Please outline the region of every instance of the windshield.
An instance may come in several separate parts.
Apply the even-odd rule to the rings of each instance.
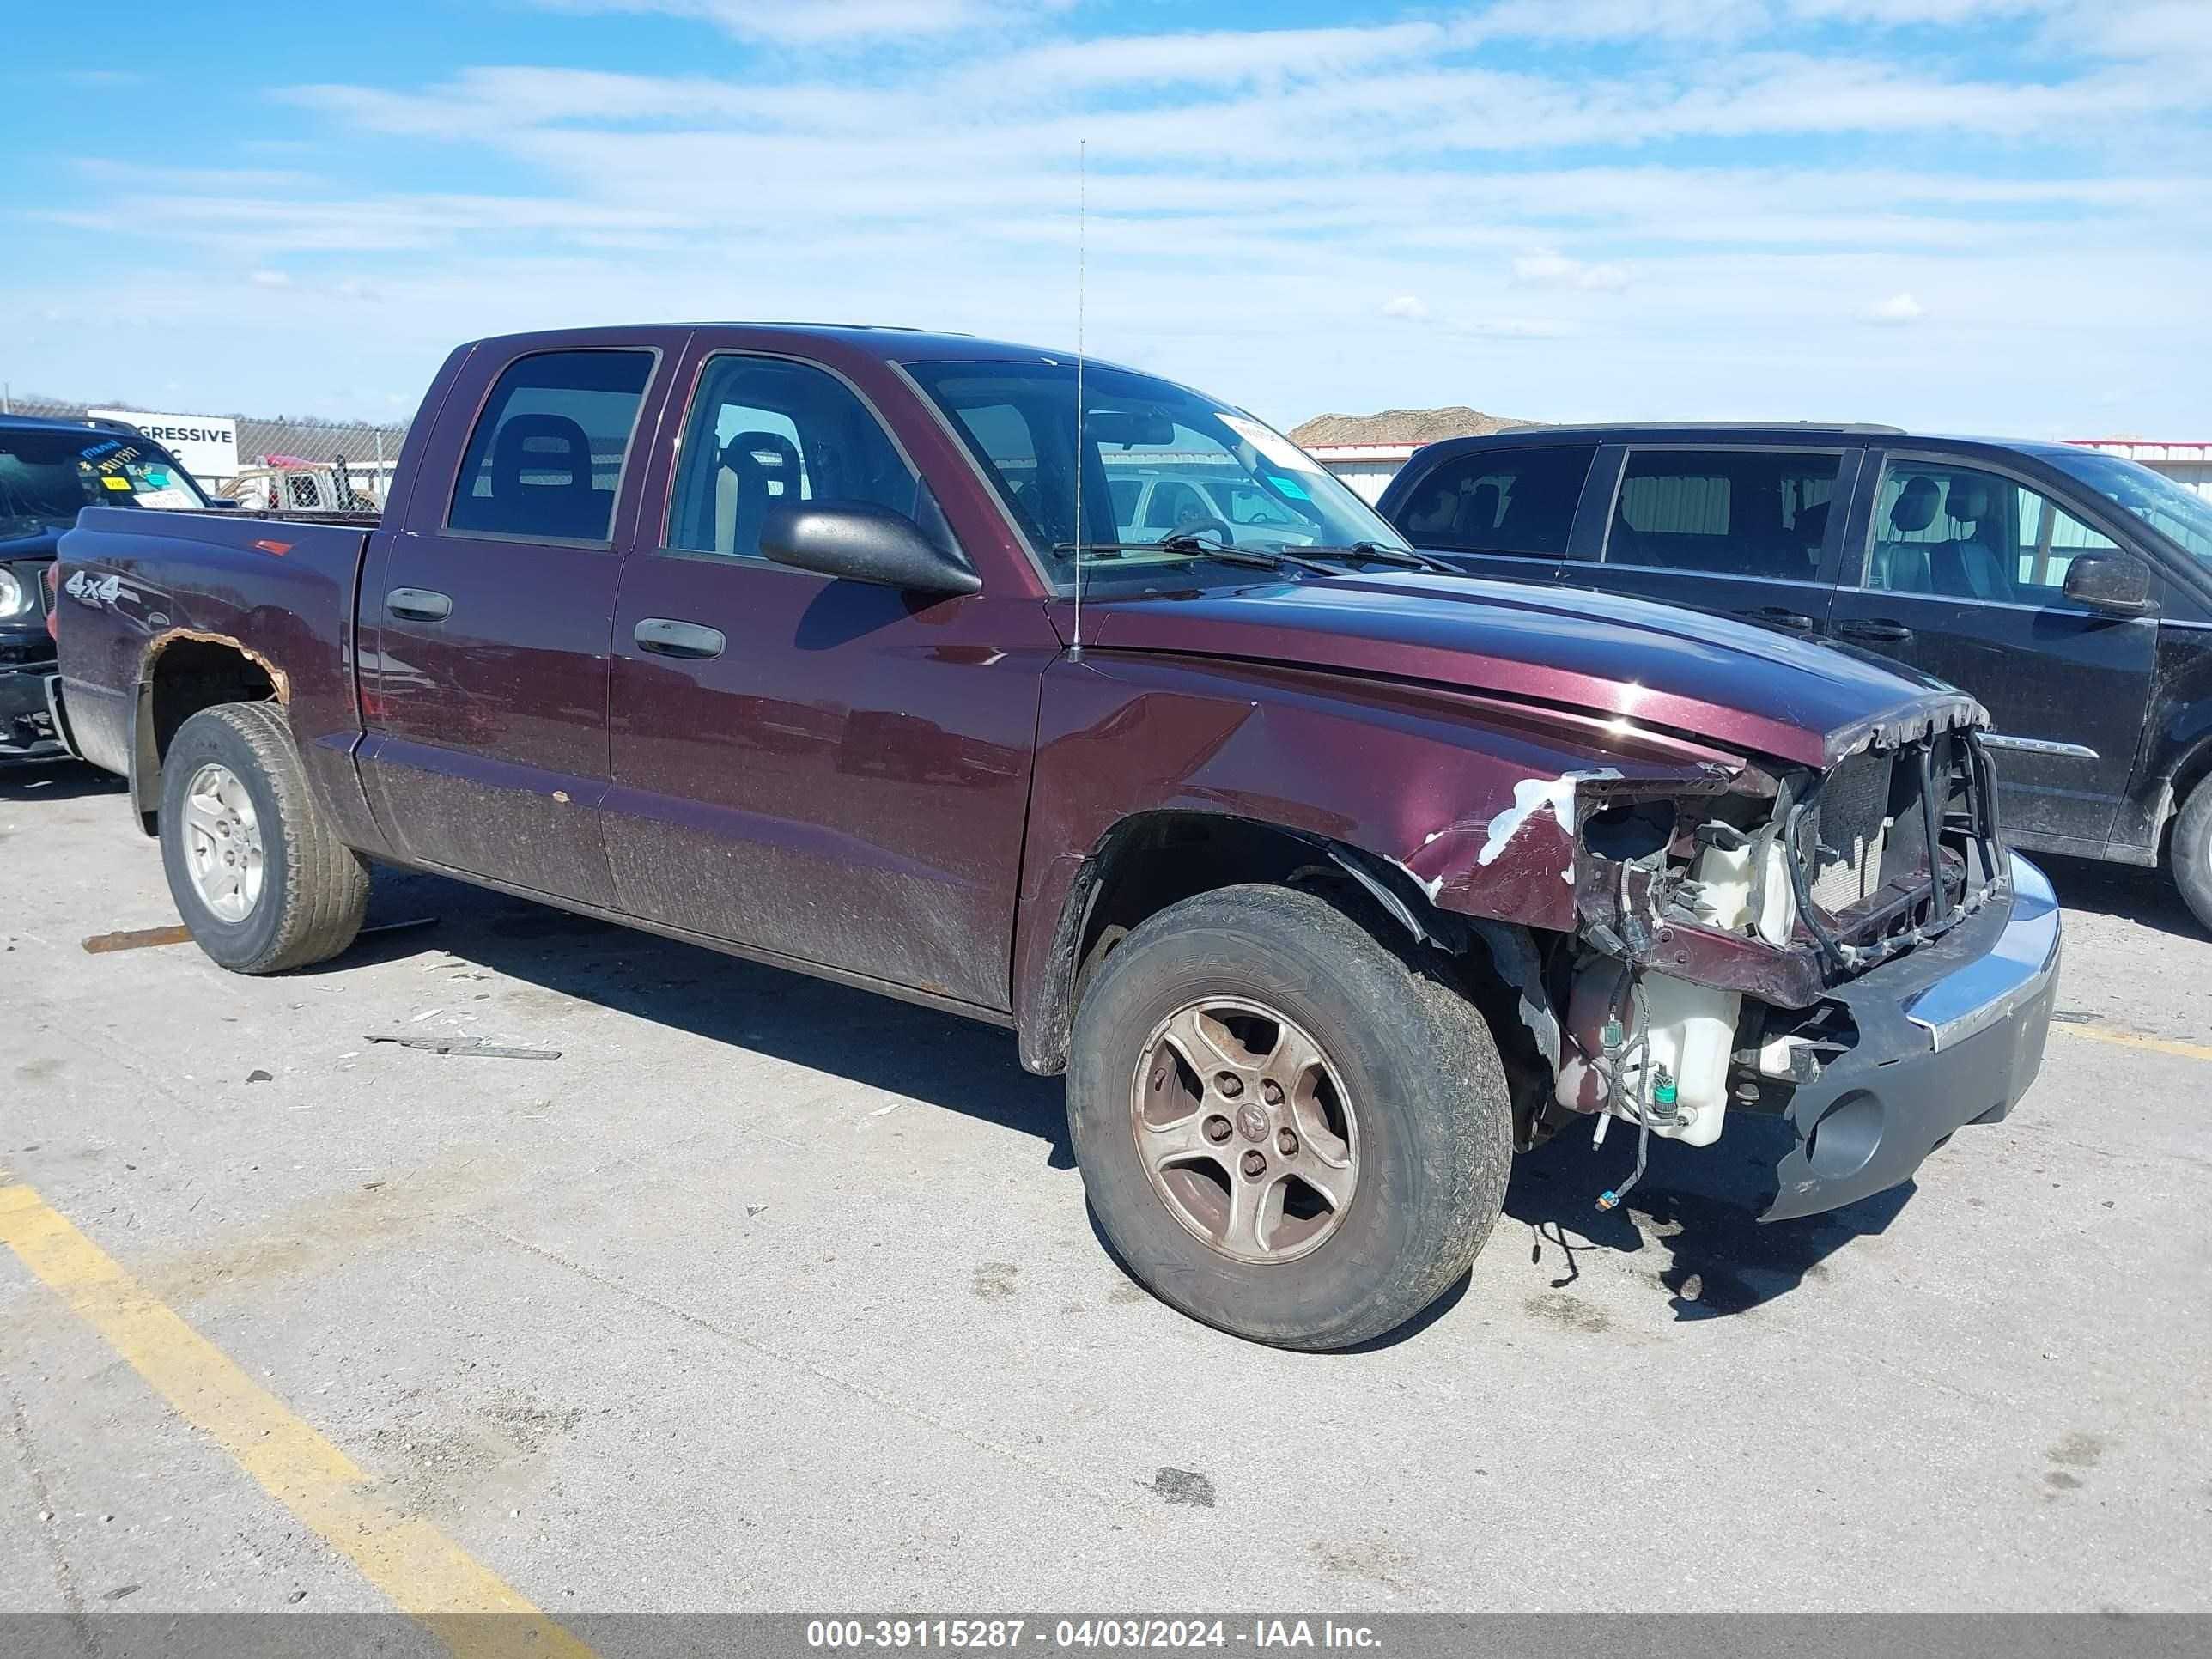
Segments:
[[[2138,463],[2104,453],[2083,449],[2070,449],[2057,453],[2045,452],[2046,459],[2169,537],[2202,561],[2212,562],[2212,501],[2174,480]]]
[[[907,370],[945,413],[1063,592],[1071,587],[1078,540],[1085,544],[1085,578],[1206,561],[1205,544],[1260,556],[1347,549],[1364,543],[1403,551],[1407,544],[1366,504],[1288,440],[1253,418],[1168,381],[1115,368],[1089,365],[1083,371],[1082,445],[1076,442],[1076,367],[1071,361],[1031,363],[958,362],[909,364]]]
[[[80,508],[89,504],[167,509],[197,509],[207,504],[193,480],[166,453],[143,438],[94,430],[0,429],[0,541],[25,538],[73,526]]]

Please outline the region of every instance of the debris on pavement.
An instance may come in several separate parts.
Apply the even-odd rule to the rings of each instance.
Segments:
[[[434,1054],[520,1060],[556,1060],[563,1051],[497,1044],[481,1038],[459,1037],[411,1037],[397,1034],[366,1034],[364,1040],[372,1043],[386,1043]]]
[[[88,937],[82,940],[82,948],[87,953],[101,954],[190,943],[191,937],[188,928],[180,924],[160,927],[115,932]]]
[[[356,936],[357,939],[382,936],[435,925],[439,919],[434,916],[421,916],[404,920],[380,923],[362,927]]]
[[[1186,1504],[1212,1509],[1217,1504],[1215,1489],[1209,1477],[1203,1473],[1164,1466],[1158,1469],[1150,1489],[1172,1504]]]

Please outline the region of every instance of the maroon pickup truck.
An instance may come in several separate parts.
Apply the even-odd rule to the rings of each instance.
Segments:
[[[1765,1215],[1802,1217],[1900,1183],[1960,1126],[2002,1118],[2039,1069],[2059,961],[2058,912],[2043,876],[2002,847],[1974,702],[1866,657],[1638,600],[1441,575],[1312,460],[1250,416],[1162,379],[1030,349],[886,329],[706,325],[545,332],[466,344],[444,364],[411,429],[384,521],[88,510],[62,543],[61,666],[75,743],[87,759],[127,775],[186,923],[215,961],[246,974],[292,969],[343,951],[362,921],[372,860],[416,866],[1013,1028],[1025,1066],[1066,1075],[1073,1144],[1109,1241],[1163,1299],[1230,1331],[1294,1347],[1341,1347],[1396,1328],[1466,1271],[1499,1212],[1510,1156],[1577,1122],[1626,1120],[1639,1175],[1651,1134],[1710,1145],[1730,1110],[1781,1115],[1794,1130]]]

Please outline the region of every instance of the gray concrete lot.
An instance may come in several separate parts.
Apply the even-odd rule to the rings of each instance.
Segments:
[[[1011,1036],[434,879],[380,872],[371,922],[434,915],[314,972],[259,981],[224,975],[188,945],[88,955],[86,936],[174,922],[156,854],[105,781],[73,769],[1,775],[0,1164],[363,1471],[382,1504],[425,1520],[553,1618],[606,1609],[2207,1609],[2212,1586],[2212,953],[2160,877],[2062,865],[2069,954],[2045,1076],[2010,1122],[1963,1131],[1909,1189],[1815,1221],[1761,1229],[1745,1209],[1777,1147],[1774,1125],[1741,1118],[1708,1153],[1662,1145],[1626,1216],[1600,1217],[1592,1198],[1626,1171],[1633,1138],[1558,1145],[1522,1161],[1490,1249],[1431,1319],[1364,1353],[1308,1358],[1252,1347],[1181,1319],[1129,1282],[1091,1231],[1065,1138],[1059,1085],[1021,1073]],[[378,1608],[385,1596],[8,1250],[0,1248],[0,1607],[113,1611]],[[476,1036],[562,1051],[553,1062],[447,1057],[362,1041],[374,1032]]]

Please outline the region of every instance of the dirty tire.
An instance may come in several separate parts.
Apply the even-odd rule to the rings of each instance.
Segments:
[[[1072,1138],[1091,1206],[1114,1250],[1154,1295],[1190,1316],[1237,1335],[1280,1346],[1316,1351],[1347,1347],[1388,1334],[1424,1310],[1468,1268],[1499,1215],[1512,1152],[1509,1095],[1495,1043],[1481,1017],[1463,997],[1422,973],[1342,912],[1310,892],[1248,884],[1194,896],[1149,918],[1100,964],[1077,1012],[1067,1083]],[[1359,1137],[1358,1183],[1337,1229],[1308,1253],[1288,1261],[1244,1261],[1220,1253],[1176,1218],[1146,1174],[1132,1121],[1132,1081],[1148,1039],[1162,1021],[1192,1000],[1217,996],[1260,1001],[1297,1024],[1321,1045],[1350,1097]]]
[[[211,707],[191,716],[179,727],[163,760],[160,835],[165,872],[180,915],[205,953],[226,969],[249,975],[275,974],[320,962],[345,950],[361,928],[369,892],[367,860],[343,844],[314,799],[279,706],[270,702],[240,702]],[[261,827],[264,863],[262,890],[252,911],[234,922],[218,916],[200,896],[191,877],[185,842],[185,799],[193,775],[210,761],[225,766],[243,783]]]
[[[2170,839],[2170,855],[2176,884],[2200,924],[2212,931],[2212,776],[2197,782],[2179,813]]]

